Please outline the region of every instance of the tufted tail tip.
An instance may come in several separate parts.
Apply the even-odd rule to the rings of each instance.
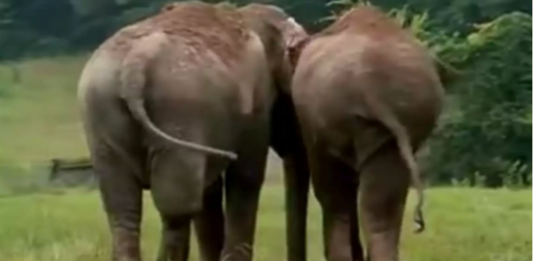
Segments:
[[[415,226],[414,233],[417,234],[422,233],[425,229],[425,222],[424,220],[422,211],[419,209],[418,208],[415,212],[415,216],[414,220]]]

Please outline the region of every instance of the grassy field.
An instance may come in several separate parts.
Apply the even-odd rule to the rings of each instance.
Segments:
[[[20,71],[20,81],[15,81],[11,69],[0,65],[0,261],[92,261],[109,260],[109,235],[97,193],[80,189],[51,194],[45,188],[45,166],[48,160],[55,157],[76,158],[87,154],[77,114],[75,94],[77,82],[85,57],[65,57],[52,60],[43,59],[25,62],[17,65]],[[410,200],[406,213],[402,246],[402,256],[407,260],[434,261],[442,260],[467,261],[531,261],[532,201],[531,190],[512,191],[505,189],[495,190],[459,188],[433,188],[428,191],[429,199],[426,206],[428,230],[420,235],[412,234],[411,212],[413,204]],[[273,156],[269,166],[269,181],[263,192],[258,228],[256,250],[256,260],[284,260],[284,243],[283,192],[279,180],[279,163]],[[147,260],[153,260],[158,245],[159,225],[157,215],[147,194],[143,227],[143,248]],[[321,227],[321,216],[315,201],[313,201],[309,221],[309,260],[322,260]],[[197,254],[194,250],[192,260],[196,260]]]
[[[401,247],[405,260],[434,261],[462,260],[467,261],[531,261],[531,191],[521,191],[443,188],[430,190],[427,211],[428,230],[418,236],[412,233],[411,213],[412,205],[408,206],[405,217],[403,239]],[[72,191],[61,195],[34,195],[0,199],[0,261],[103,261],[109,259],[109,238],[104,214],[101,209],[98,194],[93,192]],[[282,186],[268,185],[263,192],[257,235],[256,259],[261,261],[284,260],[284,241],[283,196]],[[145,207],[145,216],[143,226],[143,247],[146,260],[153,260],[156,253],[159,236],[159,221],[150,200],[147,195]],[[323,260],[320,227],[321,217],[315,202],[313,202],[309,222],[309,248],[310,260]],[[196,260],[197,252],[193,250],[192,260]]]
[[[76,86],[85,58],[76,58],[63,57],[52,60],[35,60],[16,65],[20,72],[20,82],[14,82],[12,78],[12,70],[5,66],[0,66],[0,160],[11,163],[24,168],[29,168],[31,164],[48,160],[53,156],[58,157],[74,157],[86,155],[86,151],[77,112],[76,99]]]

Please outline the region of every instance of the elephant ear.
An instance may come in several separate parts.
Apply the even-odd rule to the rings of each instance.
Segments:
[[[287,51],[287,41],[283,33],[279,28],[274,25],[270,23],[266,23],[265,27],[267,30],[267,34],[265,43],[265,47],[267,54],[271,70],[273,74],[274,78],[275,84],[280,90],[285,92],[288,91],[288,86],[291,80],[293,68],[288,60]]]
[[[285,41],[286,54],[293,68],[295,67],[300,53],[308,42],[309,42],[310,38],[306,30],[291,17],[290,17],[283,23],[282,27],[283,37]]]
[[[241,9],[248,27],[257,34],[263,44],[270,71],[271,72],[276,86],[282,90],[286,89],[286,86],[289,81],[290,75],[290,69],[287,68],[288,60],[286,63],[286,50],[285,43],[282,31],[279,28],[269,21],[258,16],[252,9]]]
[[[282,32],[275,26],[266,20],[264,19],[259,19],[252,13],[250,14],[246,13],[245,20],[249,28],[256,33],[259,37],[265,49],[268,58],[271,65],[277,64],[279,62],[278,59],[283,56],[284,49],[283,38]],[[245,11],[249,11],[245,9]]]
[[[308,35],[306,31],[294,18],[290,16],[282,9],[276,6],[254,3],[252,3],[240,9],[249,14],[253,14],[254,19],[261,19],[274,26],[281,32],[285,58],[288,58],[292,55],[290,50],[300,46],[301,42],[308,38]]]
[[[290,17],[286,19],[286,20],[282,25],[281,31],[282,30],[285,41],[288,48],[292,48],[296,46],[301,42],[307,39],[308,38],[308,34],[306,30],[299,24],[297,23],[293,17]]]
[[[287,54],[292,67],[295,68],[298,62],[301,53],[307,44],[311,41],[311,37],[307,37],[307,38],[299,40],[298,42],[294,42],[291,46],[287,47]]]
[[[281,8],[271,5],[252,3],[240,8],[239,9],[251,27],[260,37],[265,47],[267,55],[271,68],[273,74],[278,86],[284,91],[288,91],[289,86],[293,70],[293,65],[290,61],[291,54],[290,50],[300,45],[303,40],[309,38],[306,30],[300,25]]]

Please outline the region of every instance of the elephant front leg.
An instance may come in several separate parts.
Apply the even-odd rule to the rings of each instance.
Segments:
[[[369,258],[373,261],[398,261],[399,257],[398,248],[403,214],[409,183],[409,174],[397,148],[394,144],[390,144],[381,148],[365,166],[362,170],[361,183],[361,212],[363,228],[367,244]]]
[[[205,155],[177,148],[165,148],[161,149],[152,149],[150,153],[151,157],[151,189],[153,201],[155,206],[159,212],[163,223],[161,240],[159,253],[157,261],[184,261],[188,259],[190,245],[190,228],[192,217],[199,213],[202,209],[203,187],[203,180],[205,175],[206,163],[206,157]]]
[[[263,156],[261,159],[247,162],[243,156],[242,163],[240,160],[231,164],[226,174],[226,223],[225,230],[226,232],[223,252],[221,261],[251,261],[253,258],[253,248],[259,199],[262,184],[264,179],[264,175],[266,158],[266,148]]]
[[[306,236],[308,200],[310,178],[308,168],[304,152],[300,155],[294,156],[287,156],[283,158],[286,193],[285,198],[286,220],[287,230],[286,228],[287,251],[288,261],[306,261]]]

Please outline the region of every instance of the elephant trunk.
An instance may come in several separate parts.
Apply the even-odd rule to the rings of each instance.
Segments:
[[[126,56],[123,61],[123,67],[120,76],[120,81],[121,85],[120,92],[122,97],[126,102],[129,109],[134,117],[148,130],[154,134],[174,144],[197,151],[225,157],[233,160],[237,159],[236,153],[222,150],[190,142],[177,139],[164,132],[156,126],[149,117],[144,106],[143,90],[146,84],[146,79],[145,75],[146,67],[157,53],[165,41],[166,36],[162,33],[154,33],[141,39],[134,45]]]

